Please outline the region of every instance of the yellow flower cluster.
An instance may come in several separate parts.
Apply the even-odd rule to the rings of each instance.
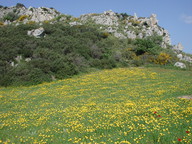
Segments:
[[[192,141],[192,121],[192,101],[184,99],[177,99],[178,96],[192,93],[192,80],[188,77],[192,75],[192,72],[184,71],[170,70],[154,68],[120,68],[111,70],[104,70],[72,78],[30,87],[8,88],[0,88],[0,97],[1,101],[0,108],[0,143],[32,143],[36,144],[57,143],[76,143],[80,144],[107,143],[125,144],[134,143],[177,143],[180,139],[184,142],[190,144]]]

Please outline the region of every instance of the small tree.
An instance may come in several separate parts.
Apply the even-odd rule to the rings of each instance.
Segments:
[[[25,7],[23,4],[19,3],[18,4],[17,2],[16,7],[19,8]]]

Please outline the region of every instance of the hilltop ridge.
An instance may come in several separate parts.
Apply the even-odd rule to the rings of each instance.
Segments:
[[[39,83],[43,81],[51,81],[56,79],[60,79],[74,75],[80,72],[89,71],[88,69],[97,68],[102,69],[118,67],[135,66],[147,65],[151,64],[175,66],[184,69],[190,69],[192,65],[192,56],[183,52],[183,47],[181,43],[174,45],[171,44],[171,38],[169,32],[158,24],[157,14],[152,14],[148,17],[138,17],[135,13],[134,16],[124,13],[116,13],[111,10],[105,11],[99,14],[93,13],[81,15],[80,17],[75,17],[63,14],[52,8],[41,7],[37,8],[31,7],[27,8],[22,4],[18,3],[16,6],[8,7],[0,6],[0,34],[0,43],[1,55],[0,60],[1,76],[0,84],[9,82],[9,84],[15,82],[21,81],[25,83],[33,81],[35,83]]]

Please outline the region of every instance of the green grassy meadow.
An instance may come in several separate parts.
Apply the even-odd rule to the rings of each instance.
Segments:
[[[102,144],[124,144],[129,143],[134,144],[138,143],[145,144],[164,144],[181,143],[192,144],[192,101],[185,99],[178,99],[177,97],[185,95],[192,95],[192,71],[173,70],[158,68],[117,68],[110,70],[104,70],[81,75],[71,78],[29,87],[16,87],[0,88],[0,143],[30,144],[70,144],[74,143],[81,144],[93,144],[97,143]]]

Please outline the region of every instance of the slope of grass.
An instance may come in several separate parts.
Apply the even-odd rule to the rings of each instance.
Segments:
[[[191,135],[192,129],[192,101],[183,99],[178,99],[177,96],[192,94],[192,72],[155,68],[119,68],[111,70],[105,70],[76,77],[50,83],[46,83],[39,85],[30,87],[8,88],[0,88],[0,95],[1,102],[0,109],[1,113],[0,118],[0,143],[59,143],[117,143],[163,143],[191,143],[192,139]]]

